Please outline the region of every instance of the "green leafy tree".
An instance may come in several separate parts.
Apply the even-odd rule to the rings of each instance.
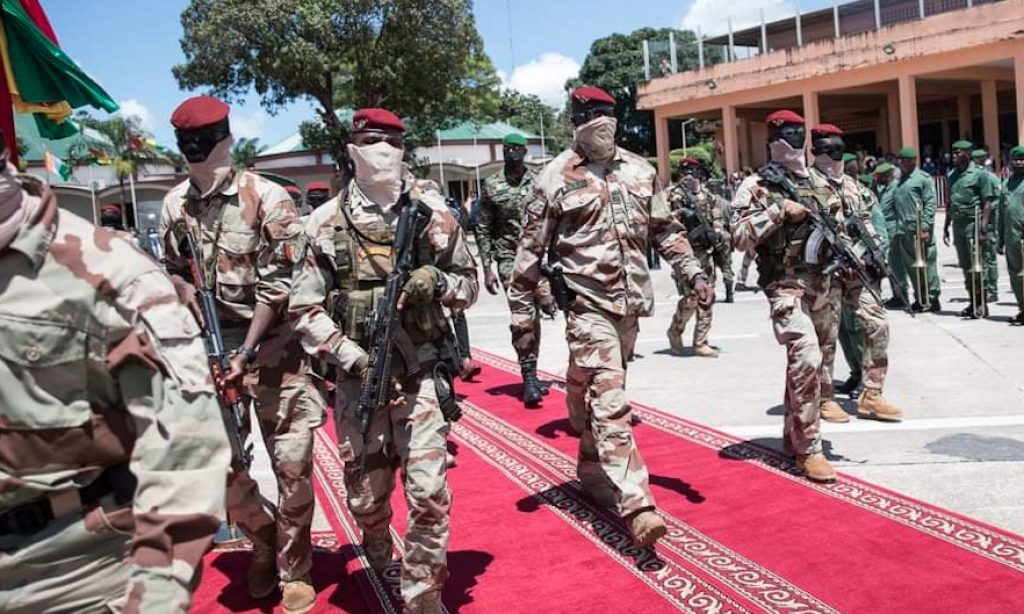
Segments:
[[[557,111],[540,100],[537,96],[524,94],[513,90],[506,90],[501,93],[499,108],[496,119],[503,121],[522,129],[538,134],[543,133],[548,154],[553,155],[566,148],[571,139],[568,123]]]
[[[477,30],[470,0],[192,0],[182,15],[184,61],[172,70],[181,88],[206,89],[229,100],[241,100],[255,90],[269,114],[298,99],[312,100],[317,106],[318,122],[308,122],[300,129],[308,146],[324,146],[337,159],[344,159],[343,139],[347,130],[335,115],[338,108],[385,107],[410,121],[415,140],[450,122],[468,118],[497,104],[496,77]]]
[[[165,165],[176,166],[179,160],[175,154],[149,144],[153,136],[141,128],[141,119],[135,116],[123,116],[113,115],[104,120],[96,119],[84,111],[76,115],[76,120],[83,126],[93,128],[107,137],[112,142],[110,162],[120,185],[121,199],[122,204],[130,202],[125,190],[125,182],[130,177],[137,180],[139,171],[148,166]],[[75,155],[87,157],[87,152]]]
[[[231,152],[233,163],[237,169],[247,169],[252,167],[254,161],[267,147],[259,144],[259,138],[240,138],[234,145]]]
[[[678,69],[682,71],[694,69],[699,66],[696,38],[693,32],[663,28],[641,28],[629,34],[615,34],[594,41],[577,78],[567,81],[567,88],[573,88],[583,84],[593,85],[603,89],[616,99],[616,113],[619,125],[618,143],[628,149],[644,155],[653,155],[655,151],[655,141],[653,113],[636,109],[638,84],[645,79],[642,48],[643,40],[668,41],[670,31],[674,34],[677,50]],[[705,48],[705,58],[707,65],[722,61],[721,51],[716,48]]]

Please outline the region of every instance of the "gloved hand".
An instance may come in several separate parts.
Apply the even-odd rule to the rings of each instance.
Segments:
[[[365,382],[369,371],[369,359],[368,354],[364,353],[353,363],[353,365],[350,372],[354,377],[359,379],[361,382]]]
[[[436,298],[438,283],[441,278],[441,273],[436,267],[429,265],[424,265],[412,271],[409,278],[403,288],[403,292],[398,301],[398,308],[402,309],[406,304],[417,305],[430,302]]]
[[[782,211],[787,222],[796,224],[801,222],[806,218],[808,213],[805,207],[799,203],[788,199],[783,201]]]

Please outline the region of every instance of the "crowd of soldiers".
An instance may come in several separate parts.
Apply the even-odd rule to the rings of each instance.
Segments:
[[[259,175],[232,167],[229,107],[215,98],[200,95],[181,104],[170,119],[190,176],[166,196],[161,219],[162,267],[127,239],[60,210],[48,185],[17,173],[0,151],[0,542],[0,610],[7,612],[187,612],[204,556],[225,517],[253,543],[246,584],[254,600],[279,592],[283,611],[292,614],[312,610],[313,436],[332,408],[349,507],[359,527],[365,561],[378,574],[395,563],[390,500],[398,470],[409,510],[400,565],[400,590],[408,613],[441,613],[452,505],[446,444],[451,422],[457,418],[453,376],[470,377],[464,313],[478,298],[477,264],[462,228],[435,183],[414,177],[405,164],[405,125],[386,109],[356,111],[350,129],[348,178],[333,199],[326,183],[308,191],[312,211],[304,218],[287,190]],[[695,316],[694,355],[716,357],[709,339],[717,267],[726,274],[726,301],[732,301],[732,247],[755,256],[776,339],[787,348],[784,447],[808,479],[829,483],[836,473],[822,452],[820,420],[850,420],[834,399],[832,371],[837,339],[863,384],[858,416],[896,422],[903,413],[884,398],[889,327],[879,290],[888,264],[870,248],[890,250],[895,290],[910,274],[918,311],[939,308],[934,239],[935,197],[910,148],[901,152],[901,175],[880,193],[888,209],[858,179],[858,161],[844,153],[843,134],[833,125],[811,127],[812,165],[805,158],[805,120],[791,111],[768,116],[770,164],[743,180],[731,204],[710,190],[708,168],[692,158],[682,161],[679,181],[665,188],[647,160],[616,145],[615,99],[596,87],[580,87],[569,95],[574,144],[537,171],[526,168],[526,140],[512,133],[503,140],[504,169],[484,181],[476,238],[488,293],[506,292],[526,408],[538,408],[548,388],[536,377],[542,315],[564,314],[570,357],[566,378],[569,420],[580,436],[577,477],[590,500],[619,512],[637,547],[648,548],[666,534],[633,433],[634,422],[624,385],[641,318],[653,313],[654,295],[646,256],[650,245],[670,264],[680,298],[668,334],[671,351],[681,354],[683,329]],[[961,147],[949,215],[961,265],[969,275],[991,250],[1005,248],[1020,302],[1024,148],[1014,149],[1014,173],[1002,189],[1002,233],[992,233],[993,188]],[[250,410],[271,461],[278,499],[267,507],[250,472]],[[462,333],[452,334],[451,321],[462,317]]]

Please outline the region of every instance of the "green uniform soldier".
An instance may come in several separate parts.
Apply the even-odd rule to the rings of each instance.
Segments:
[[[1012,170],[1012,175],[1006,180],[1002,192],[1001,221],[999,240],[999,250],[1005,253],[1011,286],[1016,300],[1019,312],[1010,322],[1015,325],[1024,325],[1024,146],[1017,145],[1010,151]]]
[[[971,160],[970,153],[972,146],[969,141],[961,140],[953,144],[955,168],[950,176],[950,197],[943,235],[945,245],[950,245],[950,227],[953,232],[952,238],[957,252],[958,263],[964,274],[965,285],[971,302],[961,313],[961,317],[988,317],[986,294],[995,294],[994,287],[990,292],[984,279],[990,274],[985,265],[985,252],[989,249],[995,251],[997,241],[994,233],[989,233],[991,210],[995,197],[992,184],[985,171]],[[979,275],[972,273],[972,259],[976,255],[981,261],[983,272]],[[980,221],[980,228],[975,227]]]
[[[894,181],[891,188],[894,219],[894,233],[890,238],[891,267],[894,275],[906,286],[908,275],[914,290],[915,302],[911,305],[914,311],[921,312],[927,309],[933,313],[941,310],[939,299],[941,290],[937,266],[937,250],[935,241],[934,226],[937,204],[932,177],[917,167],[917,153],[914,148],[905,147],[899,151],[899,163],[903,172],[899,180]],[[917,268],[913,266],[919,255],[926,266]]]
[[[479,214],[475,234],[485,276],[485,287],[489,293],[496,294],[500,291],[499,284],[508,291],[519,241],[526,201],[532,193],[537,172],[526,168],[525,160],[527,141],[521,134],[511,133],[503,138],[504,169],[487,177],[482,184]],[[513,346],[517,350],[523,381],[521,399],[527,407],[536,407],[548,389],[537,380],[537,360],[540,341],[539,313],[535,326],[536,334],[528,345],[520,342],[518,328],[511,326]],[[545,291],[539,296],[546,306],[544,311],[553,313],[553,302],[548,299],[549,293]],[[491,265],[497,266],[497,276]]]
[[[976,166],[984,171],[984,175],[992,187],[993,194],[988,231],[990,239],[983,254],[986,277],[986,302],[993,303],[998,300],[998,276],[997,253],[998,236],[1000,227],[1002,181],[985,163],[990,159],[987,151],[983,149],[977,149],[972,152],[971,157]]]
[[[59,207],[50,188],[35,178],[17,175],[6,150],[0,154],[0,396],[0,613],[17,614],[129,612],[187,614],[203,558],[223,517],[226,479],[231,450],[220,416],[198,327],[158,264],[121,235],[95,226]]]
[[[892,237],[896,231],[896,216],[894,200],[895,167],[888,162],[882,162],[875,169],[873,174],[875,189],[885,224],[886,235]],[[893,297],[886,303],[886,307],[893,309],[903,309],[906,305],[907,297],[901,296],[897,289],[893,288]],[[898,257],[894,252],[891,242],[887,254],[890,262]]]

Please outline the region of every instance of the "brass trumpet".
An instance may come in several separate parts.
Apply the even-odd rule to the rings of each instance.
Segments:
[[[1018,272],[1017,276],[1024,279],[1024,238],[1022,238],[1019,245],[1020,249],[1020,253],[1022,266],[1020,271]]]
[[[970,280],[972,317],[977,318],[984,317],[985,308],[984,295],[984,268],[982,260],[981,229],[982,216],[980,207],[975,210],[974,239],[971,249],[971,257]]]
[[[915,288],[917,295],[918,304],[925,305],[925,301],[929,299],[929,292],[927,272],[926,249],[922,236],[923,228],[923,209],[920,201],[916,206],[915,232],[914,243],[914,254],[915,258],[912,265]]]

